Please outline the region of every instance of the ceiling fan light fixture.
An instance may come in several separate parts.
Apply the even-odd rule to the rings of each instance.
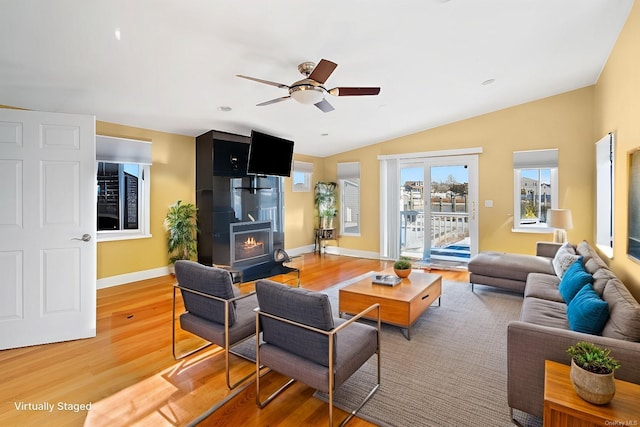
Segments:
[[[324,91],[320,88],[315,86],[309,85],[301,85],[303,86],[290,87],[290,96],[300,103],[310,105],[315,104],[319,102],[323,99],[325,95]]]

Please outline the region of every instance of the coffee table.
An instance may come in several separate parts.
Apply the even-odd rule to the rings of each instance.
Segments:
[[[413,270],[408,278],[402,279],[401,283],[395,286],[372,284],[373,275],[345,287],[339,290],[339,314],[355,314],[376,303],[380,303],[380,316],[382,322],[407,329],[406,339],[411,340],[410,330],[412,325],[429,307],[437,299],[440,307],[442,287],[442,276],[435,274],[422,272],[421,270]],[[392,268],[376,274],[394,274]]]

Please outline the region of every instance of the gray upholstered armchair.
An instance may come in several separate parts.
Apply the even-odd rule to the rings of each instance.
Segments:
[[[333,392],[364,364],[372,356],[377,353],[377,381],[361,404],[347,416],[341,425],[349,421],[377,390],[380,384],[380,326],[379,305],[375,304],[348,320],[333,317],[330,303],[327,295],[300,288],[294,288],[268,280],[261,280],[256,283],[256,290],[259,306],[256,310],[256,330],[262,330],[262,338],[256,337],[256,365],[257,405],[262,408],[296,380],[329,395],[329,425],[333,427]],[[263,366],[291,378],[288,382],[265,400],[261,400],[260,385],[260,369]],[[377,327],[356,322],[363,316],[375,317],[377,311]]]
[[[173,311],[172,348],[174,359],[179,360],[214,344],[224,348],[227,386],[232,389],[253,375],[252,373],[231,384],[229,370],[229,362],[231,347],[255,335],[255,320],[254,309],[258,306],[255,292],[238,296],[232,283],[231,274],[226,270],[214,267],[209,267],[193,261],[180,260],[175,263],[175,273],[178,284],[174,285],[173,294]],[[186,312],[180,314],[179,319],[181,328],[206,340],[209,342],[184,354],[176,355],[176,290],[180,290]],[[241,357],[246,358],[239,354],[235,354]]]

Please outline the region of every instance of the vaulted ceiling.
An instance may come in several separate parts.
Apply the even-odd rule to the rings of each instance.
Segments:
[[[0,16],[0,104],[30,109],[95,115],[98,120],[193,136],[213,129],[248,135],[252,128],[295,141],[295,152],[322,157],[579,88],[595,84],[633,4],[633,0],[323,0],[252,0],[236,1],[210,0],[2,0]],[[339,65],[326,81],[327,89],[338,86],[380,86],[379,96],[326,96],[335,110],[327,113],[291,99],[264,107],[255,104],[288,95],[287,89],[238,78],[237,73],[287,85],[303,78],[296,68],[305,61],[319,62],[323,57]]]

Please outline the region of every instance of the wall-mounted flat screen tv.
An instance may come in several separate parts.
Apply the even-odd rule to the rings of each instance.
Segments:
[[[290,176],[292,163],[294,142],[253,130],[251,136],[247,169],[247,173],[254,175],[267,175]]]

